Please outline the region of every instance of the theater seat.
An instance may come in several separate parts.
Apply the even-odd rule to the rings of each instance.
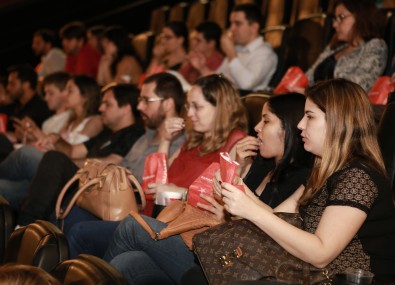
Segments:
[[[80,254],[77,258],[64,261],[58,264],[51,272],[52,276],[59,280],[64,285],[78,284],[81,285],[99,285],[108,284],[127,285],[128,283],[121,274],[120,272],[115,269],[112,265],[97,257],[86,254]]]
[[[4,263],[13,263],[37,266],[47,271],[52,270],[58,263],[67,259],[69,253],[67,240],[64,234],[55,226],[49,222],[40,220],[37,220],[36,222],[20,228],[14,231],[11,235],[5,253]]]
[[[4,258],[5,251],[8,243],[9,238],[15,226],[15,218],[13,210],[7,201],[1,196],[0,197],[0,264],[3,262]]]
[[[241,98],[242,101],[247,110],[249,127],[248,126],[249,131],[249,135],[255,136],[256,134],[255,130],[254,129],[255,125],[261,120],[263,104],[273,95],[268,94],[258,93],[251,93],[246,96]]]
[[[381,118],[378,130],[378,139],[385,165],[392,188],[395,194],[394,180],[395,176],[395,102],[391,102],[393,103],[388,104],[385,109]]]

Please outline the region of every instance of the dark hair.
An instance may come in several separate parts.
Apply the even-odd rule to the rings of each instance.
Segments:
[[[355,21],[352,33],[352,38],[361,37],[364,41],[368,41],[374,38],[379,38],[383,36],[384,26],[384,17],[379,12],[377,8],[374,0],[338,0],[335,4],[335,8],[341,4],[345,6],[347,10],[351,12],[355,18]],[[333,46],[336,44],[336,38],[332,41],[334,42]]]
[[[124,56],[128,55],[133,56],[139,63],[140,61],[133,47],[129,33],[126,29],[120,26],[112,26],[105,29],[103,34],[103,38],[107,38],[110,41],[114,43],[117,48],[117,53],[115,58],[111,64],[110,69],[112,75],[114,76],[116,73],[116,69],[118,64]]]
[[[65,24],[60,30],[60,38],[65,39],[73,39],[73,38],[86,40],[86,29],[85,24],[79,21],[76,21]]]
[[[100,88],[95,79],[91,78],[90,76],[84,75],[75,75],[70,78],[77,86],[82,96],[87,99],[85,102],[85,116],[90,116],[98,113],[98,109],[100,102]]]
[[[66,87],[67,81],[71,78],[70,74],[60,71],[59,72],[55,72],[48,75],[44,77],[43,83],[44,87],[46,85],[52,84],[56,86],[59,90],[64,90]]]
[[[181,37],[184,39],[183,42],[183,46],[185,50],[188,50],[188,42],[189,34],[188,29],[185,24],[184,22],[178,21],[170,21],[172,22],[168,22],[165,26],[165,28],[169,28],[175,35],[177,38]]]
[[[134,118],[139,117],[139,113],[137,109],[138,102],[138,98],[140,93],[140,91],[135,85],[123,83],[110,83],[109,85],[105,86],[102,90],[102,94],[103,94],[108,91],[111,90],[113,91],[114,97],[117,102],[119,107],[125,106],[126,105],[130,105],[133,113]]]
[[[100,52],[103,53],[103,49],[101,44],[101,40],[103,37],[104,32],[106,28],[106,26],[102,25],[96,25],[87,28],[87,33],[89,33],[90,32],[93,36],[97,38],[99,45],[98,47],[97,47]]]
[[[36,89],[37,85],[38,78],[37,74],[34,69],[30,64],[22,64],[18,65],[14,65],[8,68],[8,74],[13,73],[17,73],[18,77],[21,82],[29,82],[32,89]]]
[[[216,22],[210,21],[205,21],[198,25],[195,29],[198,32],[202,33],[206,41],[214,40],[215,41],[215,45],[218,50],[220,49],[220,38],[222,33],[222,29],[220,27]]]
[[[41,30],[37,30],[34,34],[34,36],[40,36],[43,40],[45,43],[49,43],[53,46],[57,46],[58,44],[58,38],[56,34],[53,30],[47,29],[39,29]]]
[[[286,173],[290,166],[293,167],[312,166],[313,160],[313,155],[305,151],[301,135],[301,131],[296,127],[304,115],[304,108],[306,99],[305,96],[297,93],[291,93],[272,97],[264,104],[268,104],[269,110],[279,118],[285,133],[284,144],[284,154],[274,170],[271,180],[273,188],[273,194],[272,199],[276,199],[278,192],[278,184],[287,178]]]
[[[158,73],[152,75],[148,77],[144,80],[143,84],[156,83],[156,86],[154,92],[158,97],[166,98],[173,98],[175,105],[176,111],[179,115],[185,101],[185,96],[180,82],[175,76],[171,74],[166,72]]]
[[[245,17],[249,24],[256,23],[258,23],[259,27],[259,31],[263,26],[263,18],[259,8],[256,4],[250,3],[245,3],[247,4],[242,4],[238,5],[233,8],[232,12],[243,12],[245,16]]]

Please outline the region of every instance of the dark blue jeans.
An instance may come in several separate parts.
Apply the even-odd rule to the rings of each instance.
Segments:
[[[81,254],[90,254],[102,258],[104,255],[111,240],[112,236],[120,222],[106,221],[101,220],[87,211],[77,206],[73,206],[70,212],[63,221],[56,221],[55,213],[51,217],[51,221],[60,228],[62,228],[69,242],[70,258],[74,258]]]
[[[147,232],[131,216],[127,216],[121,223],[116,230],[106,253],[104,259],[108,261],[121,272],[131,285],[140,284],[160,284],[164,285],[175,284],[180,284],[183,274],[195,265],[194,256],[193,252],[187,247],[182,239],[178,234],[158,241],[153,240]],[[155,232],[159,232],[168,225],[162,222],[147,216],[142,216]]]

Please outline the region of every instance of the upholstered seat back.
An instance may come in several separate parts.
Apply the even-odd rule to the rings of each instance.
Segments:
[[[7,246],[4,259],[5,263],[14,263],[32,265],[42,268],[48,272],[60,262],[66,260],[68,257],[68,245],[67,240],[63,233],[55,226],[47,221],[37,220],[36,222],[20,228],[16,230],[12,233]]]
[[[87,285],[92,285],[115,284],[121,285],[123,284],[127,285],[128,284],[120,272],[108,263],[97,257],[86,254],[80,254],[77,258],[64,261],[56,266],[52,271],[51,274],[56,278],[64,285],[72,284]]]

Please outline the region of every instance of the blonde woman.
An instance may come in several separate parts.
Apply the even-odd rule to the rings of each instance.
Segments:
[[[188,93],[186,106],[188,119],[186,125],[191,127],[187,129],[187,140],[170,167],[168,174],[170,184],[151,185],[151,194],[169,190],[174,191],[185,192],[187,188],[199,175],[205,169],[213,162],[219,162],[219,152],[224,151],[231,151],[237,142],[246,136],[247,121],[245,111],[240,100],[239,95],[230,82],[222,76],[216,75],[212,75],[205,77],[199,78]],[[148,234],[132,217],[128,216],[121,223],[115,233],[105,257],[113,265],[122,272],[130,284],[175,284],[180,282],[182,275],[195,264],[194,255],[185,244],[179,235],[173,236],[160,241],[153,241]],[[184,127],[183,119],[179,118],[167,122],[168,136],[161,144],[161,151],[165,151],[171,139],[179,133]],[[164,228],[166,224],[149,217],[144,217],[156,232]],[[217,203],[213,203],[213,215],[218,208],[222,212],[222,206]]]

